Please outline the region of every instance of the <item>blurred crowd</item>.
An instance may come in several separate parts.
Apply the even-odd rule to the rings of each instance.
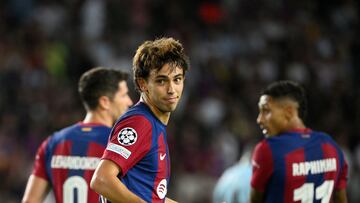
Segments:
[[[352,0],[189,0],[182,1],[174,0],[162,1],[158,0],[6,0],[0,2],[0,203],[20,202],[27,179],[31,171],[35,153],[41,141],[53,132],[83,119],[84,111],[77,93],[77,81],[81,73],[90,68],[97,66],[117,68],[131,72],[131,61],[136,49],[144,40],[167,36],[177,38],[183,43],[191,61],[191,68],[186,78],[185,92],[179,107],[171,118],[168,130],[172,164],[172,177],[169,196],[181,202],[200,203],[211,202],[213,186],[223,171],[239,160],[245,147],[254,144],[263,137],[256,123],[259,92],[270,82],[281,79],[290,79],[300,82],[307,89],[309,108],[306,123],[310,128],[327,132],[339,143],[346,154],[350,169],[348,189],[350,202],[360,202],[360,142],[358,138],[360,129],[360,23],[360,6],[358,1]],[[136,102],[138,97],[133,87],[132,97]]]

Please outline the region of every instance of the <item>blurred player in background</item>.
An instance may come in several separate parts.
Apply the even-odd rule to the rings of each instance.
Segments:
[[[107,143],[111,128],[116,120],[133,104],[128,94],[127,80],[128,74],[117,70],[102,68],[94,68],[84,73],[79,80],[78,90],[87,113],[83,121],[63,129],[55,133],[44,141],[37,152],[33,171],[28,181],[24,196],[22,201],[28,203],[41,203],[51,188],[54,192],[54,195],[57,203],[70,203],[75,202],[79,203],[98,202],[99,196],[89,188],[90,181],[94,171],[99,162]]]
[[[166,126],[169,120],[171,112],[175,110],[178,103],[182,95],[184,84],[185,74],[189,66],[188,58],[185,54],[182,44],[172,38],[163,38],[153,41],[146,41],[138,48],[133,59],[133,64],[134,82],[141,95],[138,103],[122,116],[113,128],[110,140],[99,165],[95,172],[91,183],[91,187],[102,196],[101,200],[106,203],[107,199],[113,203],[120,202],[129,202],[133,203],[142,202],[175,202],[167,197],[166,199],[167,188],[170,176],[170,160],[167,139]]]
[[[251,160],[251,153],[255,145],[249,143],[246,147],[241,158],[238,163],[225,170],[221,177],[219,179],[215,186],[213,194],[213,203],[248,203],[250,196],[250,182],[252,173]]]
[[[304,89],[296,83],[289,81],[280,81],[269,85],[262,93],[258,104],[259,108],[259,113],[257,121],[262,131],[266,138],[255,146],[252,161],[253,173],[251,181],[251,203],[260,202],[274,202],[279,203],[284,202],[288,203],[293,202],[309,203],[316,202],[328,203],[333,201],[343,203],[347,202],[346,192],[347,176],[347,163],[341,150],[335,142],[329,135],[306,128],[303,121],[306,114],[307,104]]]

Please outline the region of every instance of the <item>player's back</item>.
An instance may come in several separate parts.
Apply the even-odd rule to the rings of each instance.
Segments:
[[[93,191],[89,187],[92,176],[99,162],[107,143],[109,133],[111,129],[105,126],[97,124],[85,124],[79,123],[62,130],[56,133],[48,139],[46,141],[42,146],[44,148],[43,153],[43,159],[46,175],[54,191],[55,197],[57,202],[71,203],[74,202],[80,203],[91,202],[98,202],[98,195]]]
[[[334,189],[339,189],[345,187],[343,182],[341,176],[346,176],[347,171],[347,166],[343,154],[338,146],[331,137],[323,133],[308,130],[301,132],[292,132],[269,138],[265,140],[271,152],[272,166],[273,172],[266,187],[265,202],[329,202],[333,193]]]

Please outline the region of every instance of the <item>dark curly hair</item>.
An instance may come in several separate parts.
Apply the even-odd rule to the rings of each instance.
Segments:
[[[299,105],[298,111],[299,115],[299,117],[303,120],[305,120],[307,115],[307,101],[305,91],[303,87],[297,83],[292,81],[278,81],[271,84],[264,89],[261,93],[261,95],[266,95],[270,96],[275,99],[288,98],[298,103]]]
[[[139,92],[140,89],[136,79],[143,78],[147,80],[151,70],[160,70],[165,64],[169,63],[173,65],[173,67],[178,67],[182,68],[185,74],[190,67],[189,62],[189,58],[184,52],[184,48],[180,42],[172,38],[161,38],[153,41],[146,41],[141,45],[138,48],[133,59],[133,66],[134,82],[136,87]]]

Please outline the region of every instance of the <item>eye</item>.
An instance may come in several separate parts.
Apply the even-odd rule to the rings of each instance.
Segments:
[[[180,77],[177,78],[176,79],[175,77],[174,82],[178,84],[179,83],[182,81],[182,78]]]
[[[160,79],[156,80],[156,83],[162,85],[166,84],[165,83],[165,80],[163,79]]]
[[[259,113],[262,114],[266,114],[270,112],[271,111],[267,108],[262,107],[262,108],[259,109]]]

